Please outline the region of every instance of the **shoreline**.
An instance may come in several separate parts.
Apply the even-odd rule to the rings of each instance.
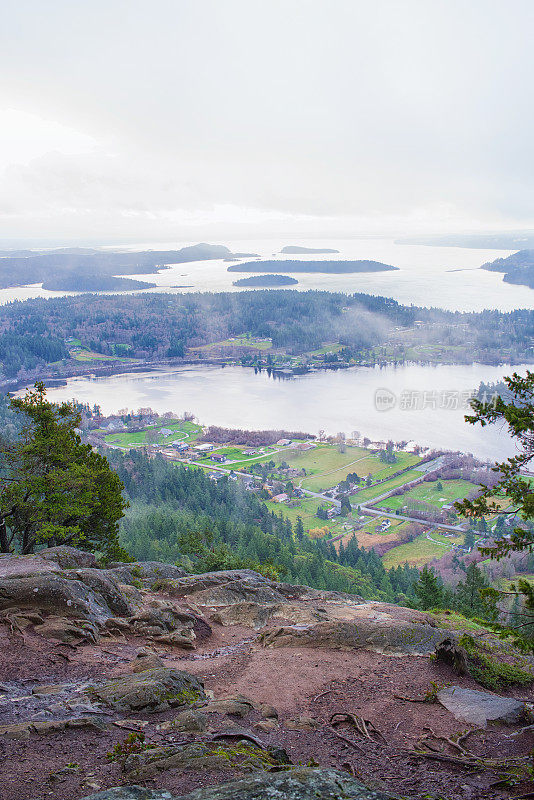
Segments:
[[[40,375],[31,379],[0,381],[0,393],[8,394],[32,387],[38,381],[42,381],[49,387],[66,386],[69,379],[75,378],[108,377],[115,375],[144,372],[156,372],[162,368],[173,369],[189,366],[241,367],[247,369],[270,372],[281,378],[290,378],[312,373],[366,368],[370,369],[378,367],[381,369],[391,367],[395,368],[413,366],[435,367],[456,366],[461,367],[479,365],[491,367],[502,367],[507,366],[514,368],[525,362],[518,363],[509,361],[491,362],[473,361],[466,363],[460,362],[422,361],[368,362],[360,364],[350,364],[338,363],[314,365],[310,367],[302,366],[290,367],[244,364],[222,358],[198,359],[170,359],[123,364],[119,363],[95,365],[88,368],[86,361],[83,369],[78,370],[72,369],[62,375]]]

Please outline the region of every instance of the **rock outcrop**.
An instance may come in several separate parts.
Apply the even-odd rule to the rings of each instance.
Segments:
[[[206,701],[203,685],[197,678],[185,672],[165,667],[161,667],[118,677],[109,681],[90,687],[87,691],[92,700],[96,700],[111,708],[122,711],[149,712],[161,711],[169,708],[190,705],[202,700]]]
[[[364,785],[383,780],[414,800],[444,796],[452,800],[505,800],[505,795],[494,790],[495,773],[478,771],[483,758],[514,756],[514,781],[522,758],[527,765],[531,746],[521,730],[529,723],[528,669],[534,670],[534,659],[521,653],[521,701],[473,690],[474,678],[459,667],[460,639],[448,619],[386,603],[364,601],[361,597],[272,581],[252,570],[229,570],[186,576],[180,568],[155,562],[99,566],[91,555],[63,546],[32,556],[0,556],[0,729],[2,798],[24,800],[53,796],[65,800],[209,800],[389,800],[397,795]],[[460,726],[474,725],[460,746],[476,758],[477,773],[457,768]],[[518,726],[514,732],[494,724],[487,739],[478,731],[490,720]],[[501,643],[486,630],[484,641],[494,657]],[[507,647],[504,660],[515,665],[513,647]],[[149,780],[153,789],[137,786]]]
[[[267,800],[351,800],[394,800],[395,795],[368,788],[352,776],[332,769],[319,769],[301,767],[280,773],[262,773],[218,786],[199,789],[185,795],[176,796],[164,791],[150,790],[138,786],[122,787],[91,795],[87,800]]]
[[[111,615],[111,611],[99,594],[88,590],[88,586],[76,579],[68,579],[54,573],[46,574],[24,577],[15,577],[0,579],[0,610],[11,609],[28,609],[42,611],[67,616],[74,616],[98,623],[103,623]]]
[[[371,616],[366,619],[360,619],[354,622],[330,621],[307,625],[298,624],[278,627],[260,634],[260,640],[264,647],[308,647],[312,648],[367,649],[382,653],[427,655],[432,653],[448,632],[417,622],[410,623],[400,620],[395,620],[392,616],[387,619]]]

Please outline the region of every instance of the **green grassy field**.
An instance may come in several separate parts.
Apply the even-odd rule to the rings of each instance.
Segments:
[[[459,543],[463,541],[464,536],[457,536],[445,537],[433,530],[430,534],[433,539],[441,544],[428,540],[425,534],[420,535],[411,542],[404,543],[388,551],[382,558],[382,562],[387,569],[401,565],[406,562],[413,566],[422,566],[436,558],[439,558],[449,551],[453,543]]]
[[[228,339],[192,348],[192,350],[207,350],[218,347],[249,347],[258,350],[264,351],[272,348],[272,342],[266,339],[243,336],[237,336],[232,339]]]
[[[347,446],[345,452],[341,453],[335,445],[318,445],[315,449],[303,452],[291,450],[285,450],[273,457],[276,463],[286,462],[293,467],[306,470],[307,475],[302,481],[302,488],[314,491],[322,491],[338,483],[350,473],[355,471],[359,476],[376,475],[384,477],[404,467],[417,463],[421,460],[416,456],[409,454],[399,453],[396,464],[384,465],[377,455],[366,449],[358,447]]]
[[[501,579],[499,582],[499,588],[504,591],[509,591],[513,583],[517,586],[517,582],[519,579],[523,579],[530,583],[534,583],[534,574],[522,573],[517,573],[513,578],[509,579]],[[487,559],[487,560],[480,563],[492,563],[491,559]]]
[[[223,447],[214,449],[211,453],[223,454],[233,461],[234,459],[242,459],[230,464],[226,463],[222,463],[217,466],[221,467],[230,471],[244,469],[245,472],[255,463],[263,463],[275,460],[274,455],[274,451],[268,447],[262,448],[266,451],[264,453],[256,456],[243,456],[243,450],[257,448],[250,448],[243,446],[243,448],[237,447]],[[207,462],[206,459],[202,459],[201,463]]]
[[[418,470],[412,469],[403,474],[381,484],[360,490],[361,491],[350,496],[350,500],[353,507],[370,501],[375,498],[404,484],[421,477],[422,473]]]
[[[384,531],[378,530],[386,518],[387,517],[374,517],[369,517],[369,521],[356,533],[362,533],[371,534],[379,536],[386,536],[399,531],[401,529],[408,523],[403,520],[390,519],[390,526]]]
[[[317,357],[328,354],[336,353],[343,349],[343,345],[339,343],[326,343],[320,348],[314,351],[311,351],[309,355],[313,357],[313,356],[317,356]]]
[[[267,501],[264,503],[270,511],[274,511],[277,515],[281,512],[284,517],[287,518],[294,524],[299,516],[301,517],[305,531],[306,529],[315,528],[327,526],[332,529],[337,526],[338,518],[326,521],[316,517],[317,509],[321,506],[329,505],[319,499],[311,498],[298,498],[299,505],[295,508],[291,508],[286,505]]]
[[[210,455],[214,453],[218,455],[224,455],[228,459],[233,461],[236,460],[236,461],[243,458],[243,454],[242,450],[236,447],[230,446],[224,447],[216,448],[207,456],[198,462],[202,464],[206,463],[210,463]],[[218,466],[225,466],[223,463]]]
[[[81,349],[71,349],[69,354],[72,359],[82,362],[100,361],[127,362],[135,362],[139,360],[137,359],[127,357],[111,356],[102,354],[83,348]]]
[[[396,510],[404,506],[408,498],[418,501],[422,501],[441,508],[457,499],[466,497],[472,491],[477,487],[465,480],[452,480],[450,481],[441,481],[442,489],[437,488],[438,481],[432,482],[424,482],[410,490],[403,495],[389,497],[385,499],[378,504],[378,508]]]
[[[116,445],[128,449],[134,447],[143,446],[149,443],[160,445],[165,444],[170,444],[174,440],[186,440],[190,442],[194,441],[201,432],[200,426],[188,422],[173,420],[159,420],[157,424],[144,431],[124,431],[107,434],[105,438],[106,443]],[[166,428],[172,430],[173,434],[169,436],[164,436],[158,432],[162,428]],[[147,443],[147,433],[156,431],[157,436],[152,438],[153,434],[151,433]]]

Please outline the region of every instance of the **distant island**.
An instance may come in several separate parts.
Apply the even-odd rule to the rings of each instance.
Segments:
[[[285,246],[280,252],[283,254],[336,254],[341,251],[335,249],[321,248],[310,248],[299,246]]]
[[[105,288],[77,289],[71,288],[73,276],[85,276],[94,286],[94,277],[101,276],[112,278],[116,276],[154,273],[164,269],[168,269],[168,265],[198,261],[239,257],[253,258],[256,254],[242,253],[233,253],[226,246],[201,243],[176,250],[127,252],[96,250],[73,248],[50,250],[22,251],[3,251],[0,258],[0,289],[37,283],[46,283],[46,288],[63,289],[77,291],[105,291],[114,290],[109,282]],[[149,283],[138,286],[117,285],[116,289],[149,288]]]
[[[508,283],[527,286],[534,289],[534,249],[528,249],[519,251],[505,258],[499,258],[493,261],[483,264],[481,268],[490,271],[504,273],[503,281]]]
[[[377,272],[399,270],[396,267],[375,261],[365,260],[310,261],[290,260],[271,261],[267,260],[259,262],[245,262],[232,265],[226,269],[230,272],[257,272],[276,273],[282,268],[284,272],[295,273],[316,273],[337,274],[354,273]]]
[[[245,278],[241,278],[233,282],[234,286],[267,287],[279,287],[298,284],[298,280],[287,275],[273,274],[268,274],[264,275],[258,275]]]
[[[157,284],[128,278],[104,275],[96,275],[78,274],[74,273],[62,275],[51,276],[42,282],[42,288],[47,290],[64,291],[92,292],[107,291],[127,291],[139,289],[144,289],[155,288]]]

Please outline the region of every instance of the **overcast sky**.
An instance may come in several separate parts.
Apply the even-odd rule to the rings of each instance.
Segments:
[[[0,12],[0,237],[122,238],[143,241],[310,233],[320,236],[374,233],[534,227],[533,0],[81,0],[2,0]]]

